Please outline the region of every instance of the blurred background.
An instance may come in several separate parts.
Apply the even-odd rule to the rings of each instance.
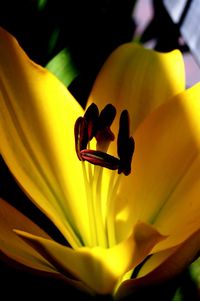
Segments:
[[[200,80],[200,27],[195,24],[200,16],[200,0],[187,1],[183,0],[178,1],[134,0],[22,0],[15,1],[9,0],[0,0],[0,25],[14,35],[31,59],[52,71],[60,78],[79,102],[84,107],[91,88],[96,76],[104,61],[116,47],[124,43],[132,41],[144,44],[145,47],[151,48],[164,52],[177,48],[181,50],[184,56],[186,72],[186,85],[189,87]],[[65,287],[61,284],[35,277],[26,272],[11,268],[5,261],[0,264],[0,276],[2,280],[0,286],[0,291],[26,297],[26,290],[32,296],[37,297],[39,292],[41,296],[48,297],[54,292],[59,299],[65,293],[65,300],[72,300],[68,293],[73,292],[75,298],[86,300],[79,293]],[[147,299],[154,300],[192,301],[200,300],[200,261],[196,260],[176,281],[169,283],[163,288],[156,288]],[[54,235],[59,235],[53,227],[37,209],[27,202],[23,193],[16,184],[6,167],[1,159],[0,164],[0,195],[13,204]],[[142,296],[138,296],[136,300],[141,300]]]
[[[109,54],[119,45],[132,40],[135,40],[159,51],[168,51],[178,47],[184,54],[186,70],[187,85],[189,86],[200,80],[200,68],[197,63],[198,57],[194,56],[195,50],[192,46],[192,54],[189,48],[190,46],[190,40],[185,41],[181,29],[181,25],[184,13],[180,14],[180,19],[175,24],[172,17],[177,7],[171,3],[182,3],[189,7],[186,3],[194,2],[182,0],[181,1],[141,0],[87,0],[83,1],[79,0],[21,0],[15,1],[9,0],[0,2],[0,25],[7,29],[17,38],[21,45],[32,59],[38,63],[44,66],[64,49],[74,66],[74,77],[77,76],[69,88],[84,105],[92,84],[98,71]],[[190,14],[197,10],[199,1],[193,1],[197,3]],[[192,18],[188,22],[191,28]],[[196,42],[200,44],[200,40]]]

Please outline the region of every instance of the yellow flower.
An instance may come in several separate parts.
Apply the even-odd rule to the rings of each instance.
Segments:
[[[130,43],[120,46],[106,61],[96,80],[87,104],[87,111],[83,110],[66,88],[49,72],[31,61],[26,55],[12,36],[1,28],[0,36],[0,148],[2,156],[16,180],[31,200],[55,225],[66,239],[65,245],[55,241],[35,224],[2,199],[0,209],[0,242],[1,254],[23,265],[42,272],[48,273],[93,294],[111,294],[115,298],[119,298],[138,289],[167,279],[179,273],[196,255],[200,248],[200,151],[200,83],[185,91],[184,74],[184,66],[181,54],[177,50],[163,54]],[[149,255],[135,279],[130,279],[132,270]]]

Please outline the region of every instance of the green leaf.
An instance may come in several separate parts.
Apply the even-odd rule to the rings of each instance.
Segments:
[[[175,294],[175,296],[174,296],[172,301],[183,301],[183,296],[180,288],[178,288]]]
[[[53,30],[49,39],[48,48],[48,53],[51,54],[54,50],[57,44],[59,37],[60,33],[60,29],[57,25]]]
[[[197,286],[199,286],[200,289],[200,256],[198,259],[191,264],[190,268],[190,272],[193,280],[196,282]]]
[[[54,74],[59,80],[63,82],[65,86],[69,86],[69,85],[74,79],[78,74],[78,72],[73,63],[73,61],[70,52],[67,48],[64,48],[63,50],[58,53],[55,57],[50,60],[46,66],[46,68]]]
[[[44,10],[44,9],[46,5],[48,0],[38,0],[38,10],[40,11]]]

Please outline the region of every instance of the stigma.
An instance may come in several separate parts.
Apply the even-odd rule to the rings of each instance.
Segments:
[[[117,151],[118,157],[115,157],[107,153],[108,148],[111,142],[115,140],[115,136],[111,130],[111,126],[114,120],[116,115],[116,111],[115,107],[111,104],[107,104],[100,113],[96,104],[92,103],[88,108],[85,113],[83,117],[80,117],[76,120],[74,129],[75,141],[75,147],[78,159],[82,161],[87,161],[92,164],[107,168],[113,170],[118,170],[118,174],[122,173],[127,176],[131,173],[131,164],[135,146],[134,140],[132,136],[130,136],[130,128],[129,115],[127,110],[123,110],[120,116],[118,136],[117,137]],[[89,143],[94,137],[97,143],[96,150],[90,149]]]

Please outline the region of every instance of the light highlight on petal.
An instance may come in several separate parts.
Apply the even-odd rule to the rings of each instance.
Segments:
[[[42,257],[39,253],[24,242],[13,232],[13,228],[17,227],[22,230],[27,231],[40,236],[47,239],[52,239],[48,235],[29,219],[13,207],[6,202],[0,198],[0,251],[15,261],[20,263],[33,269],[40,271],[57,274],[58,273],[51,264]]]
[[[150,112],[176,94],[182,92],[185,88],[185,75],[183,58],[181,54],[177,49],[169,53],[162,53],[156,52],[133,43],[128,43],[121,46],[114,51],[105,63],[103,67],[100,71],[95,82],[89,98],[89,103],[95,102],[102,109],[107,103],[111,103],[117,107],[118,113],[125,109],[130,113],[132,133],[138,125]],[[118,129],[118,120],[116,120],[114,128]]]
[[[123,178],[121,182],[120,194],[122,198],[118,206],[119,208],[117,233],[123,237],[128,229],[129,223],[129,232],[134,219],[140,219],[148,222],[154,225],[164,234],[170,236],[155,248],[168,248],[174,245],[178,244],[199,228],[199,186],[200,188],[198,175],[200,166],[199,154],[200,148],[200,104],[199,100],[200,90],[200,84],[197,85],[178,95],[166,104],[161,106],[150,115],[137,130],[134,137],[136,146],[132,166],[133,173],[128,178]]]
[[[76,156],[74,142],[74,123],[78,116],[82,115],[83,111],[81,108],[64,86],[48,71],[30,61],[12,36],[0,29],[0,122],[1,154],[12,172],[19,183],[33,201],[55,224],[71,244],[72,246],[76,247],[89,240],[89,224],[87,216],[86,199],[84,183],[82,172],[81,165]],[[79,183],[79,189],[77,189],[77,183]]]

